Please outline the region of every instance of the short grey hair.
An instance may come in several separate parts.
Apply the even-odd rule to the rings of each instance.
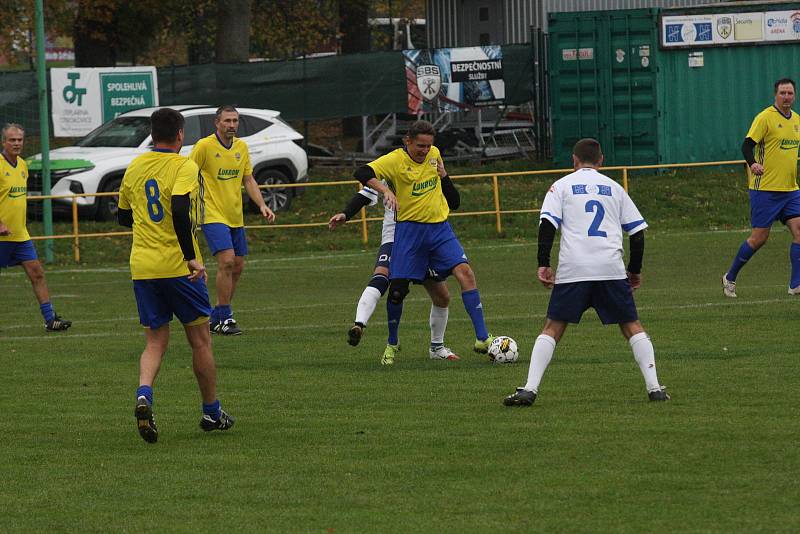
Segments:
[[[14,129],[18,129],[24,133],[25,129],[21,124],[15,123],[6,123],[0,132],[0,137],[3,142],[6,140],[6,135],[9,130]]]
[[[219,120],[223,112],[234,112],[238,114],[238,110],[232,105],[224,105],[219,107],[216,111],[215,116],[216,119]]]

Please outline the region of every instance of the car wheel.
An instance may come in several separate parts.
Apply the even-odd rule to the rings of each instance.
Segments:
[[[268,207],[274,212],[287,210],[291,206],[292,198],[292,193],[291,188],[268,188],[261,190],[262,195]],[[273,169],[268,169],[261,172],[256,176],[256,180],[259,185],[264,185],[285,184],[290,182],[289,178],[281,171]],[[251,209],[258,213],[258,207],[250,200]]]
[[[100,221],[105,221],[114,220],[117,218],[118,204],[118,195],[108,196],[96,197],[98,205],[97,208],[97,219]],[[102,192],[118,192],[119,190],[122,179],[120,176],[109,180],[103,186]]]

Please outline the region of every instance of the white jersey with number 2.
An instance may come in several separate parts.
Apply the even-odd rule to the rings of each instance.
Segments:
[[[627,278],[623,257],[623,231],[633,234],[647,228],[647,224],[632,200],[622,186],[594,169],[582,168],[560,179],[553,184],[546,195],[541,210],[540,219],[546,219],[561,231],[559,258],[555,283],[562,283],[601,280],[614,280]]]

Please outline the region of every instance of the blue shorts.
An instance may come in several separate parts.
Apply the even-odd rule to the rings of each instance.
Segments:
[[[208,223],[201,226],[212,255],[215,255],[222,250],[233,249],[235,256],[246,256],[248,253],[247,242],[244,227],[230,227],[222,223]]]
[[[588,281],[557,284],[553,288],[547,312],[547,317],[552,320],[562,321],[575,324],[579,323],[583,313],[590,307],[594,308],[603,324],[623,324],[638,320],[638,313],[634,302],[632,289],[627,278],[618,280]]]
[[[779,220],[785,224],[788,219],[800,216],[800,191],[793,191],[785,192],[750,190],[751,227],[756,228],[770,228],[775,220]]]
[[[393,245],[393,242],[388,242],[381,245],[379,249],[376,261],[376,267],[383,267],[389,269]],[[437,282],[445,282],[450,273],[449,271],[437,271],[429,267],[425,279],[431,279]]]
[[[0,242],[0,268],[15,266],[24,262],[38,259],[32,240],[19,242],[5,241]]]
[[[390,279],[407,279],[420,281],[425,279],[431,270],[440,277],[445,277],[458,265],[462,263],[468,263],[465,253],[448,222],[434,223],[423,223],[405,221],[396,223],[395,236],[390,272]]]
[[[186,276],[172,278],[139,280],[132,281],[141,324],[152,329],[156,329],[170,322],[174,314],[184,325],[210,316],[211,310],[206,283],[202,279],[192,283]]]

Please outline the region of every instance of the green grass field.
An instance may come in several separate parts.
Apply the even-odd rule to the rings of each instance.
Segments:
[[[138,357],[144,344],[127,271],[121,262],[49,266],[47,275],[57,310],[75,323],[66,334],[45,334],[29,285],[19,268],[0,273],[0,362],[6,374],[0,393],[4,415],[0,531],[130,531],[150,528],[165,531],[374,532],[513,532],[799,531],[798,426],[797,300],[787,295],[789,234],[776,227],[773,238],[739,275],[739,299],[723,299],[718,281],[746,232],[680,229],[662,230],[650,218],[643,287],[636,295],[642,320],[654,342],[661,381],[669,387],[671,403],[649,403],[629,347],[615,327],[603,328],[591,311],[560,343],[533,408],[502,407],[501,399],[525,381],[531,346],[543,322],[548,294],[535,280],[535,245],[530,217],[516,239],[465,238],[464,243],[476,272],[491,332],[513,336],[520,344],[520,363],[496,366],[469,351],[474,336],[454,282],[447,342],[463,358],[459,363],[427,360],[429,302],[418,287],[408,298],[401,330],[402,353],[392,369],[378,363],[386,339],[385,312],[382,302],[360,347],[344,343],[358,297],[371,272],[377,241],[365,249],[315,250],[300,243],[283,251],[255,248],[233,305],[245,336],[214,339],[222,404],[238,421],[228,433],[205,434],[198,429],[199,401],[187,344],[178,326],[155,389],[155,410],[162,437],[154,446],[139,438],[133,416]],[[465,219],[454,220],[456,232],[474,235]]]

